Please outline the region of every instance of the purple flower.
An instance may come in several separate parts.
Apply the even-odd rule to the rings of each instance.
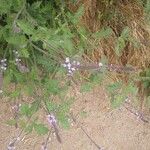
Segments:
[[[48,122],[52,125],[56,124],[57,120],[56,120],[54,115],[50,114],[52,115],[49,114],[47,117]]]
[[[0,67],[1,71],[4,71],[8,68],[6,66],[8,65],[6,63],[7,59],[2,59],[0,62]]]
[[[45,144],[44,143],[41,147],[41,150],[47,150],[47,148]]]
[[[15,150],[14,142],[10,142],[8,146],[7,145],[7,150]]]
[[[70,58],[68,56],[65,61],[65,63],[69,63],[70,62]]]
[[[75,70],[76,71],[77,70],[79,65],[80,65],[80,63],[75,61],[71,62],[70,60],[71,59],[67,57],[65,60],[65,63],[61,65],[63,66],[63,67],[67,69],[67,74],[68,76],[72,76]]]

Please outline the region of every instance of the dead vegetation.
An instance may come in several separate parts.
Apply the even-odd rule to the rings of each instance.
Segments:
[[[79,7],[83,4],[84,9],[84,13],[80,21],[80,26],[84,26],[88,30],[93,33],[99,31],[104,27],[109,27],[112,31],[112,35],[107,38],[100,39],[97,44],[96,49],[95,46],[89,54],[85,49],[85,53],[88,58],[94,62],[98,62],[102,56],[106,56],[109,64],[115,64],[123,66],[130,64],[136,68],[140,69],[139,74],[140,75],[146,70],[150,67],[150,42],[149,44],[150,36],[150,29],[148,20],[148,16],[145,10],[146,1],[131,0],[105,0],[99,1],[101,0],[80,0],[74,4],[69,1],[68,4],[69,9],[73,12],[76,12]],[[127,40],[125,40],[125,45],[122,50],[119,56],[116,53],[115,48],[117,41],[126,27],[128,27],[130,31],[129,35]],[[141,80],[135,80],[135,84],[139,87],[139,93],[141,102],[141,108],[145,104],[144,97],[149,95],[150,91],[149,87],[145,88]],[[112,77],[114,80],[119,77],[120,78],[127,82],[128,80],[128,75],[124,74],[113,74],[114,78]],[[88,39],[90,43],[94,43],[95,39],[92,38]]]

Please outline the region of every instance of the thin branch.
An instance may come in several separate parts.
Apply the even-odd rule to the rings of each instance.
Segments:
[[[131,104],[128,102],[126,100],[124,105],[123,105],[125,109],[129,111],[129,112],[133,114],[138,118],[145,123],[149,123],[150,122],[148,118],[144,117],[142,113],[136,110],[132,110],[134,109],[132,105],[131,107]],[[130,106],[131,108],[132,109],[129,108]],[[125,104],[126,104],[126,105],[125,106]],[[129,106],[126,106],[127,105]]]
[[[25,1],[23,5],[17,14],[13,22],[13,26],[17,25],[16,24],[17,19],[18,19],[22,12],[25,7],[25,3],[26,5]]]
[[[81,125],[79,126],[83,132],[88,138],[97,148],[99,150],[105,150],[100,146],[92,139]],[[71,117],[74,122],[77,123],[77,121],[75,117],[74,117],[72,113],[71,112]]]
[[[47,147],[48,143],[51,133],[52,130],[50,130],[47,137],[45,142],[42,144],[42,150],[47,150]]]
[[[46,55],[47,56],[52,56],[47,52],[43,50],[45,49],[40,48],[34,44],[34,43],[29,40],[29,42],[31,45],[32,46],[37,50],[42,53]],[[58,63],[60,62],[57,60],[59,58],[56,58],[56,60],[54,59],[55,56],[52,57],[54,58],[51,58],[53,60]]]
[[[27,122],[25,126],[19,133],[16,137],[15,139],[14,137],[14,140],[8,144],[7,149],[7,150],[11,150],[9,149],[14,148],[16,142],[19,141],[20,141],[20,137],[24,131],[29,122],[30,122],[31,118],[32,117],[28,118]]]

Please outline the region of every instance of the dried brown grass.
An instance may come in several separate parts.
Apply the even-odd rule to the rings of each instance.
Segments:
[[[81,25],[87,28],[90,32],[94,32],[99,31],[102,27],[109,26],[113,30],[113,34],[108,38],[99,40],[98,45],[92,49],[92,53],[85,53],[89,59],[95,62],[98,62],[104,54],[107,58],[109,63],[121,65],[125,65],[129,64],[133,66],[142,70],[145,70],[146,68],[150,68],[150,46],[149,42],[150,38],[150,26],[146,23],[147,19],[144,12],[144,7],[136,0],[112,0],[112,2],[105,0],[106,1],[100,0],[80,0],[74,5],[69,2],[68,6],[72,12],[76,12],[76,11],[82,4],[84,7],[84,14],[81,19],[80,24]],[[130,36],[134,38],[139,43],[139,47],[135,47],[132,42],[126,42],[126,45],[122,52],[122,56],[118,57],[115,52],[116,39],[120,36],[122,31],[127,25],[130,29]],[[147,95],[147,90],[149,89],[144,89],[143,85],[141,81],[137,81],[135,82],[139,89],[139,94],[141,98],[141,107],[142,107],[145,95]],[[111,80],[115,81],[119,78],[123,79],[127,84],[128,80],[128,74],[119,74],[113,73],[109,76],[112,78],[107,80]],[[90,43],[94,43],[94,39],[88,39]]]
[[[104,39],[99,41],[99,45],[95,48],[93,50],[91,55],[91,53],[87,56],[94,61],[98,61],[101,57],[102,55],[106,55],[108,59],[109,63],[113,63],[123,65],[130,64],[137,67],[142,68],[148,68],[150,65],[150,44],[148,44],[148,42],[150,38],[150,30],[148,25],[146,24],[144,16],[144,11],[143,6],[139,4],[136,0],[125,0],[115,1],[115,0],[111,3],[108,2],[110,1],[88,0],[81,0],[75,5],[69,3],[68,7],[69,5],[70,10],[74,12],[82,5],[84,6],[84,15],[83,15],[80,23],[87,28],[90,32],[95,32],[99,30],[103,27],[106,26],[110,26],[113,31],[113,32],[112,36],[107,39]],[[130,28],[131,32],[131,36],[139,42],[140,44],[139,48],[134,47],[132,43],[131,42],[127,42],[125,47],[120,58],[115,54],[114,47],[115,49],[116,40],[119,36],[126,25]],[[90,39],[88,40],[92,43],[93,41]]]

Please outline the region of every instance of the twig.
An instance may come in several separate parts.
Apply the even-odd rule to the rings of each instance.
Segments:
[[[40,52],[47,56],[50,56],[52,55],[50,54],[44,50],[45,49],[40,48],[34,44],[30,39],[29,42],[31,45],[33,47]],[[54,58],[50,58],[53,60],[57,63],[60,61],[56,60],[59,58],[56,58],[54,59],[55,56],[52,56]]]
[[[15,149],[15,143],[20,140],[20,136],[21,136],[25,128],[23,128],[20,132],[16,137],[15,139],[14,137],[14,140],[8,144],[7,149],[7,150],[11,150]],[[25,126],[26,127],[30,121],[31,117],[30,118],[29,117]]]
[[[137,117],[142,121],[145,123],[149,123],[149,119],[144,117],[142,113],[136,110],[134,111],[125,105],[123,105],[124,107],[125,108],[131,113],[135,115]],[[130,107],[132,107],[131,104],[125,101],[125,104],[130,105]]]
[[[47,147],[50,136],[51,132],[51,130],[50,130],[45,142],[42,144],[42,150],[47,150]]]
[[[17,14],[13,22],[13,26],[17,25],[16,24],[16,22],[22,12],[25,7],[25,1],[23,5]]]
[[[62,141],[59,135],[59,133],[56,122],[57,122],[54,115],[53,114],[49,114],[47,120],[48,118],[48,121],[53,128],[54,130],[54,132],[59,143],[62,143]]]
[[[100,146],[92,139],[81,125],[79,126],[83,132],[88,138],[97,148],[99,150],[105,150]],[[75,117],[74,117],[72,113],[71,112],[71,117],[74,122],[77,123],[77,121]]]
[[[46,112],[47,114],[48,112],[47,119],[49,123],[52,127],[54,130],[54,132],[59,143],[62,143],[61,136],[60,138],[59,132],[57,126],[57,121],[54,115],[50,113],[47,107],[46,106],[45,108],[46,104],[46,102],[45,103],[44,101],[45,106],[44,105],[43,107]]]

